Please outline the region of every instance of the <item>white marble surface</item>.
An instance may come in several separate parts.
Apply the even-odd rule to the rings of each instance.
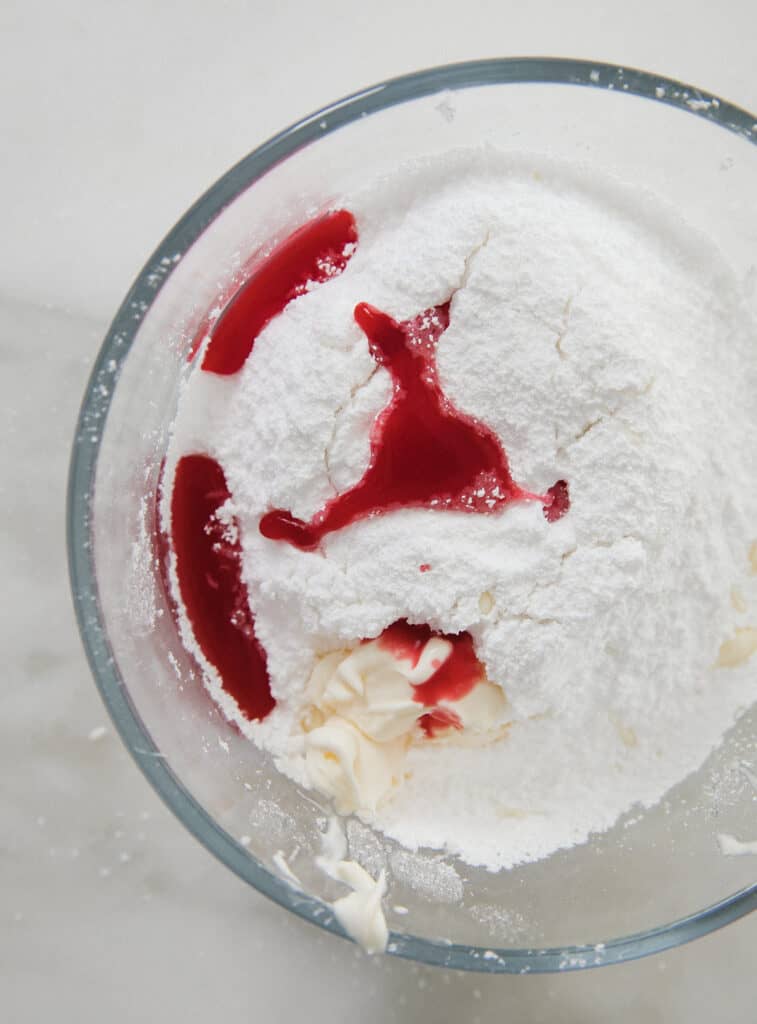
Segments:
[[[5,0],[0,9],[0,99],[5,145],[0,171],[3,188],[3,244],[0,248],[0,404],[3,516],[0,549],[5,580],[1,616],[6,666],[0,698],[0,1017],[12,1023],[158,1020],[190,1024],[208,1019],[296,1021],[304,1004],[312,1021],[553,1022],[738,1022],[754,1018],[756,916],[663,957],[577,975],[520,978],[468,976],[368,958],[268,903],[211,859],[158,802],[109,727],[81,651],[68,596],[64,551],[63,494],[70,437],[86,375],[110,315],[148,251],[206,185],[268,134],[320,104],[379,78],[439,62],[502,54],[548,53],[610,60],[667,72],[757,110],[757,8],[752,0],[730,0],[707,12],[685,0],[637,0],[633,3],[484,0],[358,4],[345,0],[171,2],[70,0],[65,4]],[[108,730],[100,740],[89,736],[99,725]]]

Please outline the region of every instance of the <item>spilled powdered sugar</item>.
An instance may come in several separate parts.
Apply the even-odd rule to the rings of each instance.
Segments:
[[[749,555],[757,535],[757,333],[742,301],[739,284],[710,245],[654,200],[582,170],[531,157],[515,158],[484,150],[452,154],[404,169],[339,202],[357,217],[359,244],[343,275],[297,299],[262,331],[244,368],[232,378],[194,372],[183,395],[166,464],[167,483],[181,454],[204,451],[223,466],[242,538],[244,574],[278,706],[263,723],[246,722],[206,667],[211,689],[228,715],[299,783],[307,783],[296,737],[304,690],[319,653],[352,646],[403,617],[448,633],[470,630],[489,679],[505,688],[515,720],[506,738],[488,746],[414,745],[404,786],[368,820],[412,850],[425,845],[493,869],[537,859],[609,827],[631,806],[655,804],[668,788],[699,766],[737,715],[757,697],[757,657],[717,668],[721,646],[757,625],[757,577]],[[258,520],[269,508],[285,508],[306,520],[336,493],[356,483],[367,466],[371,425],[391,397],[389,375],[375,364],[352,314],[356,303],[367,301],[400,320],[450,299],[452,319],[437,348],[440,382],[456,406],[495,429],[508,454],[513,477],[532,492],[543,492],[558,478],[569,481],[572,508],[560,522],[548,523],[536,503],[512,504],[493,516],[406,509],[356,523],[325,538],[320,552],[305,552],[260,536]],[[197,653],[186,621],[182,639]]]

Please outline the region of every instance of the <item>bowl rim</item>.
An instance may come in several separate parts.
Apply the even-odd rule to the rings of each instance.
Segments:
[[[569,85],[609,90],[669,105],[711,122],[757,146],[757,116],[710,93],[657,74],[603,62],[534,56],[485,59],[438,66],[396,77],[357,91],[308,115],[261,144],[230,169],[195,202],[160,243],[128,291],[104,339],[87,384],[75,432],[68,479],[66,526],[70,582],[77,622],[91,671],[117,732],[150,784],[187,829],[218,859],[254,888],[290,911],[336,935],[347,937],[328,906],[318,899],[297,891],[268,869],[217,824],[182,784],[160,753],[130,699],[110,647],[99,602],[91,529],[91,510],[100,441],[118,374],[142,321],[174,267],[202,233],[240,193],[289,156],[323,136],[369,114],[430,95],[486,85],[525,84]],[[387,953],[427,964],[492,973],[546,973],[613,964],[660,952],[707,934],[757,909],[757,882],[708,907],[659,927],[591,945],[540,948],[478,947],[430,940],[392,931]]]

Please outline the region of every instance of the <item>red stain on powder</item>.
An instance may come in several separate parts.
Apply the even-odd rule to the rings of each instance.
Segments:
[[[393,381],[393,399],[373,423],[370,464],[362,479],[352,488],[330,500],[308,523],[296,517],[281,508],[263,515],[259,531],[269,539],[283,541],[304,550],[315,550],[324,536],[364,518],[408,507],[416,507],[492,514],[513,501],[540,501],[549,522],[559,519],[570,507],[568,484],[561,479],[542,496],[519,487],[510,473],[507,456],[496,434],[488,426],[456,409],[440,387],[435,362],[436,344],[449,323],[449,303],[434,307],[407,321],[399,322],[365,302],[355,308],[354,317],[368,338],[370,352],[377,363],[389,370]]]
[[[249,606],[247,589],[242,578],[241,554],[236,521],[222,521],[217,513],[231,496],[222,470],[216,461],[204,455],[190,455],[182,458],[176,467],[171,498],[171,538],[176,561],[179,594],[196,641],[204,656],[217,672],[224,690],[231,696],[247,719],[263,719],[276,704],[271,692],[265,651],[255,636],[253,616]]]
[[[203,370],[223,375],[232,375],[241,369],[250,353],[257,337],[267,324],[295,298],[303,294],[314,284],[322,283],[340,274],[348,262],[357,243],[357,231],[354,218],[348,210],[330,212],[302,226],[277,246],[229,300],[219,318],[213,324],[206,318],[198,332],[190,354],[191,360],[210,330],[210,340],[201,364]]]
[[[400,620],[387,628],[378,639],[379,646],[388,651],[398,660],[408,661],[413,669],[417,666],[421,653],[429,640],[436,637],[449,642],[453,646],[449,656],[436,667],[430,678],[423,683],[414,686],[414,700],[428,707],[434,707],[442,701],[454,701],[463,698],[480,681],[485,678],[485,670],[474,652],[472,637],[467,631],[457,634],[447,634],[432,630],[427,624],[412,625],[405,620]]]

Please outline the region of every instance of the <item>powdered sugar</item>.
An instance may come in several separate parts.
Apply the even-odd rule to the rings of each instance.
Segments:
[[[757,333],[741,302],[739,288],[714,250],[650,197],[550,161],[477,150],[410,167],[341,201],[358,219],[359,244],[343,275],[302,295],[264,329],[243,369],[231,379],[194,372],[183,396],[166,465],[167,490],[178,458],[189,452],[209,453],[222,464],[234,503],[223,511],[240,526],[245,578],[278,705],[263,723],[246,722],[200,658],[223,711],[276,756],[282,770],[305,782],[296,721],[316,655],[354,644],[403,617],[446,632],[471,631],[489,679],[504,687],[516,720],[507,737],[487,747],[419,746],[409,752],[410,779],[370,820],[407,847],[432,846],[494,869],[537,858],[608,827],[633,804],[651,805],[706,757],[738,712],[757,697],[755,662],[715,669],[722,643],[757,623],[757,583],[748,554],[757,534]],[[330,497],[357,482],[367,465],[371,424],[390,398],[389,375],[375,364],[351,313],[358,302],[368,301],[400,320],[451,298],[451,321],[437,348],[440,379],[451,401],[498,432],[516,480],[540,493],[560,477],[569,481],[572,505],[565,519],[549,524],[536,504],[514,504],[493,516],[406,509],[356,523],[325,538],[320,552],[303,552],[259,535],[260,514],[279,506],[307,519]],[[181,637],[198,653],[186,620]]]

